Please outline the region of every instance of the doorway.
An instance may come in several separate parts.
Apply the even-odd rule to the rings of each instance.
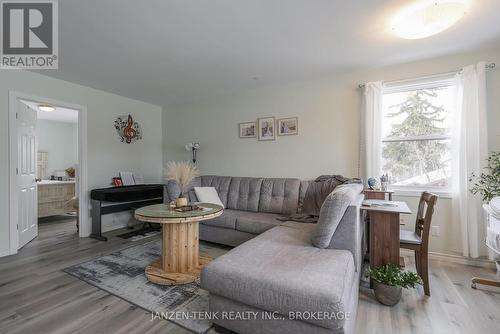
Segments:
[[[10,186],[10,254],[14,254],[22,247],[38,236],[39,224],[48,223],[55,224],[59,221],[74,221],[74,231],[81,237],[88,236],[88,202],[85,198],[87,186],[86,161],[86,107],[46,98],[38,97],[16,92],[9,92],[9,114],[10,164],[11,169]],[[65,224],[66,230],[69,224]]]

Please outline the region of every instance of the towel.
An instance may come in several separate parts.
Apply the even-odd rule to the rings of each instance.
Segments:
[[[489,204],[490,208],[490,212],[492,216],[500,220],[500,196],[497,196],[490,200]]]

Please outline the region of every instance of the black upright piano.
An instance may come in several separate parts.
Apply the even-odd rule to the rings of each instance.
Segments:
[[[91,191],[92,217],[92,232],[90,237],[103,241],[108,241],[102,234],[101,216],[107,214],[123,211],[132,210],[145,206],[163,203],[164,185],[160,184],[148,184],[146,185],[138,185],[95,189]]]

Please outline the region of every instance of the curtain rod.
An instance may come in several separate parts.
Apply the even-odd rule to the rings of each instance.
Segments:
[[[417,79],[422,79],[431,78],[439,76],[449,75],[461,72],[462,70],[463,69],[459,69],[459,70],[442,73],[426,76],[424,76],[416,78]],[[495,68],[496,67],[496,63],[489,63],[485,65],[485,69],[487,70],[491,70]],[[386,83],[392,83],[410,81],[415,79],[403,79],[404,80],[396,80],[383,82]],[[358,84],[358,88],[364,88],[366,84]]]

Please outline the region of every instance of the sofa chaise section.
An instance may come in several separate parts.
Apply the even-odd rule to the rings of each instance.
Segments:
[[[233,249],[229,252],[213,261],[203,269],[201,276],[201,286],[210,292],[209,310],[219,314],[233,311],[256,312],[256,318],[242,321],[223,319],[213,320],[216,324],[241,334],[250,333],[352,333],[354,329],[358,301],[363,225],[359,216],[359,210],[363,197],[359,193],[361,189],[354,186],[357,195],[351,198],[352,203],[345,210],[327,248],[318,248],[312,245],[311,239],[316,226],[312,224],[286,222],[265,232]],[[277,315],[282,319],[269,319],[269,314]]]
[[[341,316],[349,310],[352,303],[352,286],[356,273],[352,254],[346,250],[321,249],[311,246],[309,233],[303,229],[280,226],[270,230],[232,250],[229,256],[224,255],[212,262],[201,274],[202,287],[210,292],[211,312],[219,312],[228,311],[223,302],[225,300],[235,301],[261,311],[276,312],[288,318],[293,314],[316,313],[327,312],[336,316],[328,319],[316,320],[309,318],[306,322],[317,327],[336,330],[344,326],[345,318]],[[225,327],[236,330],[230,323],[220,323]],[[219,299],[212,303],[213,294]]]

